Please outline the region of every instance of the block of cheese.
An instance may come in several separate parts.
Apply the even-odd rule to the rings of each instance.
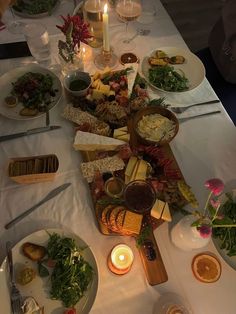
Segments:
[[[74,141],[73,147],[77,150],[86,151],[94,151],[98,150],[107,151],[115,150],[120,146],[125,144],[125,142],[120,140],[104,136],[82,131],[77,131],[76,134]]]
[[[138,165],[137,170],[134,176],[134,180],[146,180],[147,168],[148,168],[147,164],[144,160],[140,160]]]
[[[139,234],[140,232],[142,223],[143,215],[138,214],[131,212],[127,210],[125,214],[125,216],[123,226],[123,231],[132,233]]]
[[[162,216],[161,218],[166,221],[168,222],[172,221],[171,213],[170,212],[168,203],[165,203],[165,206],[163,211]]]
[[[122,134],[120,135],[115,137],[115,136],[113,137],[119,140],[124,140],[122,141],[129,142],[130,140],[130,134]]]
[[[153,206],[153,208],[151,210],[151,216],[157,219],[160,219],[161,217],[166,203],[158,199],[157,199]]]
[[[138,159],[136,158],[138,157],[132,156],[131,156],[127,165],[125,172],[125,183],[128,183],[134,170],[136,164]]]

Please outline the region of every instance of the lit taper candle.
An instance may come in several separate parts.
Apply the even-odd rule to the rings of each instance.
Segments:
[[[110,51],[110,47],[109,34],[109,25],[108,12],[108,8],[107,4],[104,5],[103,22],[103,49],[106,51]]]

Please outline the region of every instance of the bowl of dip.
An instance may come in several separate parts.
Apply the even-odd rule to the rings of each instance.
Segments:
[[[72,96],[78,97],[82,97],[86,95],[91,84],[91,78],[89,74],[89,73],[77,70],[73,71],[72,71],[67,74],[64,79],[64,87],[66,91],[66,93]]]
[[[179,129],[179,123],[177,117],[169,110],[165,108],[160,106],[156,107],[151,106],[140,110],[135,115],[133,119],[133,128],[136,136],[139,142],[146,145],[164,145],[170,143],[177,134]]]
[[[152,186],[152,185],[143,180],[134,180],[136,181],[132,181],[127,185],[126,186],[124,192],[124,197],[125,203],[129,210],[140,214],[144,214],[150,211],[152,208],[154,204],[156,199],[156,195],[155,191]]]

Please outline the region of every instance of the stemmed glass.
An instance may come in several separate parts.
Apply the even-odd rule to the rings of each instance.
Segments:
[[[128,26],[130,21],[134,21],[135,20],[141,15],[141,11],[142,9],[140,0],[118,0],[116,4],[116,12],[120,20],[126,23],[125,37],[121,39],[121,43],[119,43],[120,47],[120,49],[126,51],[130,51],[134,49],[135,48],[135,44],[134,42],[129,40],[128,35]]]
[[[22,34],[24,29],[25,25],[22,21],[16,19],[15,12],[14,14],[13,5],[15,4],[13,4],[9,7],[13,18],[13,22],[12,20],[11,22],[7,24],[7,28],[9,31],[10,32],[14,34]]]

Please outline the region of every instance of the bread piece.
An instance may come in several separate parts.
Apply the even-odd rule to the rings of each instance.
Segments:
[[[46,253],[46,248],[42,246],[34,244],[34,243],[27,242],[23,244],[22,249],[24,255],[30,259],[34,261],[38,261],[42,260],[44,256],[45,256],[47,252]]]

